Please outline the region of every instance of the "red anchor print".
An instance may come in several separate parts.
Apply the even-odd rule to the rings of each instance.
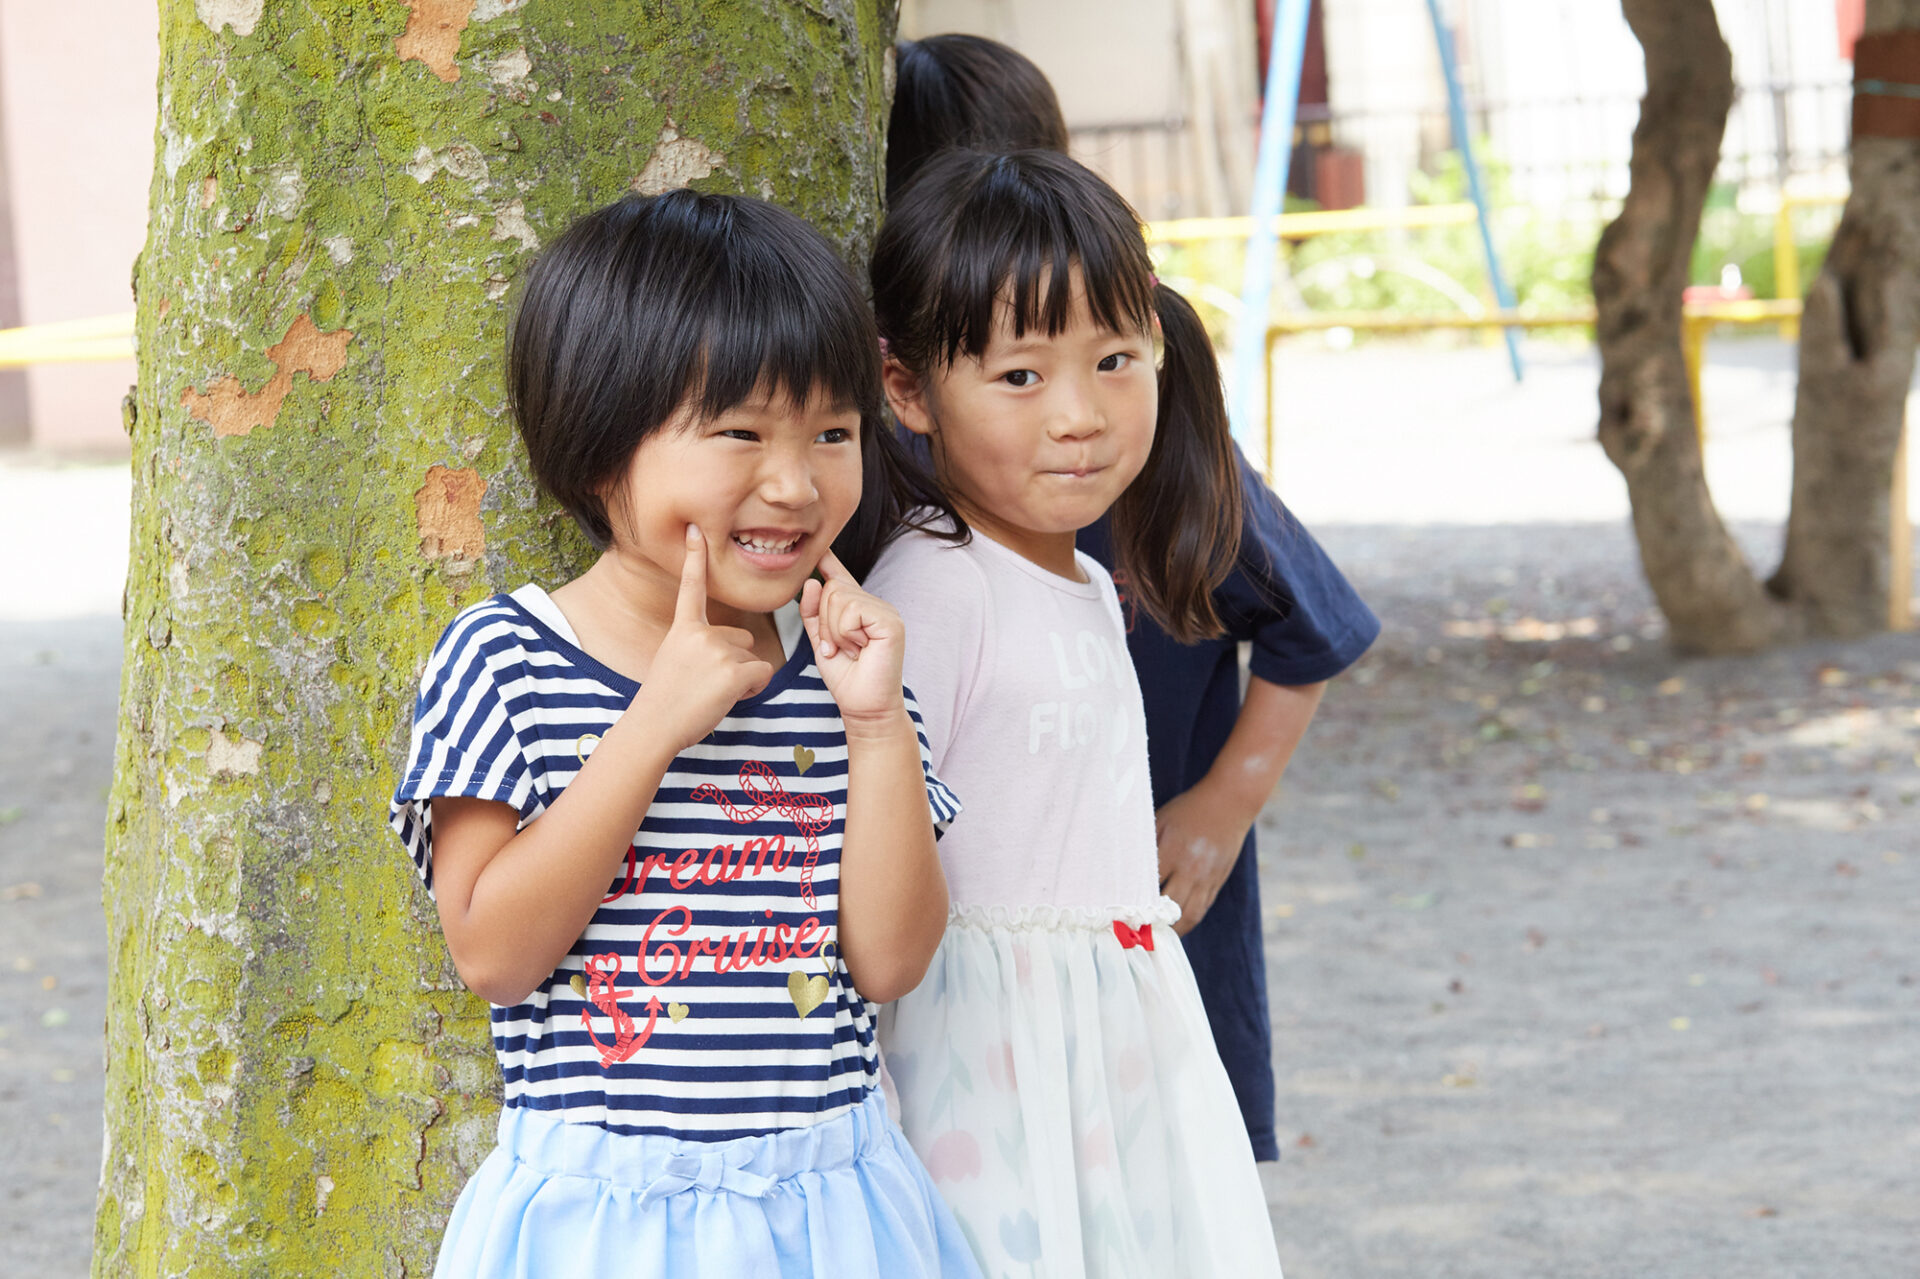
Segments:
[[[1131,949],[1137,946],[1152,952],[1154,948],[1151,924],[1142,924],[1137,929],[1119,920],[1114,920],[1113,927],[1115,934],[1124,949]]]
[[[618,953],[605,953],[586,957],[583,965],[587,974],[589,1002],[611,1018],[614,1026],[614,1042],[608,1045],[599,1040],[592,1027],[591,1014],[585,1009],[581,1009],[581,1021],[595,1047],[599,1050],[603,1067],[628,1058],[649,1040],[663,1006],[655,995],[646,1004],[649,1017],[644,1029],[636,1033],[634,1021],[619,1004],[618,999],[634,995],[635,991],[617,989],[616,985],[624,962]]]
[[[739,770],[739,784],[754,807],[744,810],[734,807],[721,790],[711,783],[703,783],[692,792],[692,797],[717,803],[733,823],[744,824],[757,820],[771,811],[778,811],[791,819],[805,838],[807,850],[801,873],[801,895],[808,908],[818,908],[812,884],[819,853],[817,836],[826,830],[833,818],[833,804],[823,796],[812,794],[788,795],[771,768],[762,761],[749,760]]]

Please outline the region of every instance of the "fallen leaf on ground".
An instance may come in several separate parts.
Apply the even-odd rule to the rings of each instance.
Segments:
[[[1663,696],[1672,696],[1684,692],[1687,686],[1683,677],[1675,676],[1662,681],[1657,687],[1657,692]]]
[[[40,1021],[44,1027],[55,1028],[66,1025],[70,1020],[70,1014],[66,1009],[57,1007],[46,1010],[41,1016]]]
[[[39,898],[42,894],[42,889],[40,885],[33,882],[22,882],[0,890],[0,901],[12,901],[26,899]]]
[[[1526,930],[1525,936],[1527,948],[1536,950],[1542,948],[1545,944],[1547,939],[1545,934],[1537,928],[1531,927]]]

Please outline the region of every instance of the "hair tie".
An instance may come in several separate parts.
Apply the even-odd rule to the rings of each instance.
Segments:
[[[1150,283],[1152,287],[1157,289],[1161,285],[1156,273],[1150,273]]]
[[[883,360],[889,358],[891,354],[891,349],[889,340],[883,336],[878,337],[878,347]]]

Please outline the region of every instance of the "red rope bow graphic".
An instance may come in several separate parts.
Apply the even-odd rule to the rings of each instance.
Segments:
[[[1119,920],[1114,920],[1113,927],[1115,934],[1124,949],[1131,949],[1137,946],[1152,952],[1154,948],[1151,924],[1142,924],[1137,929]]]
[[[762,761],[751,760],[742,764],[738,775],[741,788],[754,807],[743,810],[735,807],[718,787],[704,782],[691,793],[693,798],[717,803],[734,824],[754,822],[771,811],[777,811],[791,819],[805,839],[807,848],[801,875],[801,895],[808,908],[818,908],[812,884],[819,853],[817,836],[827,829],[833,818],[833,804],[823,796],[812,794],[789,795],[772,769]]]

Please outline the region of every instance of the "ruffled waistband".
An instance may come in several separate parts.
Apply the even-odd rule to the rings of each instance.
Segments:
[[[653,1200],[689,1189],[723,1189],[757,1198],[765,1195],[780,1181],[806,1171],[824,1171],[848,1166],[885,1143],[891,1125],[880,1090],[875,1088],[850,1110],[809,1126],[713,1142],[649,1134],[619,1134],[594,1124],[564,1121],[532,1108],[508,1106],[499,1115],[499,1147],[514,1159],[544,1175],[586,1177],[643,1191]]]
[[[1179,919],[1181,912],[1178,903],[1162,895],[1154,903],[1104,907],[1064,906],[1045,904],[956,904],[950,907],[948,927],[992,931],[1001,930],[1058,932],[1065,931],[1109,932],[1117,920],[1134,928],[1143,925],[1170,925]]]

